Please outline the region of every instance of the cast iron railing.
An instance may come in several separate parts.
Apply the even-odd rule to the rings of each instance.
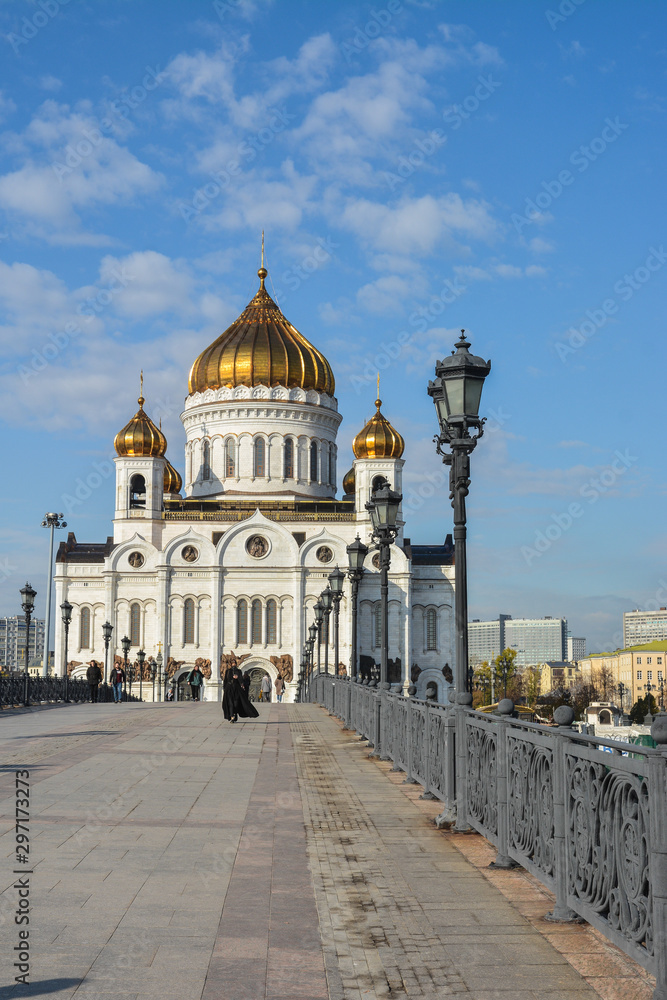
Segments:
[[[475,829],[497,848],[496,868],[523,866],[553,892],[557,902],[549,919],[559,921],[583,918],[657,978],[654,1000],[667,1000],[667,715],[658,716],[651,731],[659,748],[655,749],[582,735],[572,729],[570,709],[559,719],[569,724],[552,727],[523,722],[513,717],[514,706],[508,699],[500,704],[505,713],[491,716],[462,705],[445,706],[409,698],[344,678],[318,674],[309,687],[311,701],[318,702],[375,746],[374,752],[407,773],[407,780],[424,785],[424,795],[441,800],[445,807],[435,823],[439,826],[453,825],[456,831]]]
[[[90,701],[90,687],[86,680],[58,677],[28,676],[28,700],[30,704],[61,702],[69,702],[76,703]],[[24,706],[26,695],[25,673],[12,673],[6,676],[0,676],[0,708]],[[98,702],[113,702],[113,691],[109,684],[100,684],[98,688]],[[129,693],[122,700],[139,701],[138,697]]]

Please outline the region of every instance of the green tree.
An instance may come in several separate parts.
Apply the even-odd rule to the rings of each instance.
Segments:
[[[541,671],[538,667],[534,666],[526,668],[523,675],[524,683],[524,690],[527,702],[530,707],[534,709],[540,695],[541,687]]]
[[[643,698],[639,699],[633,706],[629,714],[630,722],[639,725],[643,724],[645,716],[649,714],[653,715],[658,712],[658,706],[656,700],[652,694],[648,694]]]
[[[477,707],[490,704],[491,699],[492,677],[491,665],[487,661],[483,661],[480,665],[475,668],[473,675],[473,707]]]
[[[496,689],[496,696],[498,699],[499,687],[503,688],[503,698],[507,698],[507,690],[509,681],[514,677],[518,669],[516,663],[517,651],[511,648],[507,648],[493,660]]]

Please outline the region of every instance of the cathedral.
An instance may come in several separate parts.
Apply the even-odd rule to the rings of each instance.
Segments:
[[[143,387],[137,412],[115,437],[116,475],[113,534],[101,543],[78,542],[73,531],[60,546],[56,562],[56,597],[73,605],[66,662],[64,626],[56,616],[56,671],[82,677],[92,660],[104,666],[103,622],[114,625],[108,661],[122,660],[121,639],[130,639],[129,663],[141,649],[148,658],[162,654],[165,672],[184,697],[185,678],[197,662],[205,674],[204,700],[220,701],[223,671],[234,662],[258,679],[265,673],[285,681],[285,701],[296,698],[304,644],[319,596],[336,566],[348,569],[347,546],[358,536],[371,547],[371,522],[365,506],[376,483],[382,476],[401,493],[404,442],[375,401],[375,414],[352,441],[353,465],[343,478],[344,496],[337,500],[338,430],[341,420],[336,399],[334,373],[326,358],[288,321],[265,288],[266,270],[261,266],[259,290],[238,319],[198,356],[192,365],[181,419],[185,430],[185,482],[167,457],[167,439],[144,409]],[[445,701],[453,660],[453,548],[450,535],[442,545],[411,545],[401,511],[399,532],[391,551],[389,606],[389,680],[403,689],[416,682],[418,695]],[[372,678],[381,659],[379,554],[370,549],[359,589],[358,650],[361,675]],[[347,581],[340,607],[339,664],[334,664],[334,629],[330,626],[329,669],[350,673],[351,600]]]

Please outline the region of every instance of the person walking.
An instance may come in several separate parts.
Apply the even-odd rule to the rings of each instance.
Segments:
[[[279,703],[282,702],[283,693],[284,689],[284,683],[283,678],[279,676],[276,680],[274,687],[276,695],[276,698]]]
[[[238,666],[231,666],[226,670],[223,682],[223,690],[222,707],[224,718],[232,723],[237,722],[239,717],[248,718],[256,718],[259,714],[248,698],[244,689],[242,673]]]
[[[102,673],[98,664],[94,660],[88,667],[86,675],[90,691],[90,703],[97,703],[98,699],[98,686],[102,679]]]
[[[271,698],[272,682],[270,677],[266,672],[262,679],[260,687],[262,698],[262,700],[266,702],[270,702]]]
[[[114,665],[111,671],[111,681],[114,698],[114,703],[120,703],[122,700],[122,696],[123,686],[126,679],[126,675],[124,669],[118,665]]]
[[[192,701],[200,701],[200,693],[203,687],[204,678],[201,669],[197,663],[188,676],[187,681],[190,685],[192,694]]]

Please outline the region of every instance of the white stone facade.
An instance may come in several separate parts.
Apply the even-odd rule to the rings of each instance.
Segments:
[[[400,458],[365,458],[355,460],[355,494],[352,500],[336,501],[337,431],[341,420],[335,398],[310,390],[241,386],[191,394],[181,417],[186,432],[184,499],[161,496],[165,458],[126,456],[118,458],[113,536],[104,544],[78,543],[72,534],[60,547],[56,565],[56,602],[70,601],[74,612],[69,632],[68,659],[81,662],[80,673],[92,659],[104,662],[103,623],[108,620],[114,627],[109,659],[121,654],[121,638],[131,638],[131,662],[139,650],[177,662],[176,679],[198,660],[210,661],[211,675],[204,685],[205,700],[221,699],[220,659],[232,652],[243,659],[242,670],[261,666],[274,680],[290,656],[294,675],[286,690],[286,701],[295,698],[303,649],[316,602],[335,566],[348,569],[347,546],[358,535],[370,545],[371,525],[365,506],[377,476],[384,476],[400,491],[403,462]],[[402,525],[391,555],[389,607],[390,661],[394,661],[394,679],[407,689],[413,665],[421,667],[417,693],[424,697],[428,681],[435,685],[440,700],[447,695],[443,667],[454,662],[452,546],[410,546]],[[359,591],[359,662],[379,664],[379,572],[370,551]],[[350,589],[347,580],[340,608],[339,662],[350,668]],[[56,671],[65,671],[63,625],[56,619]],[[334,668],[333,613],[329,631],[328,662]],[[259,463],[255,448],[260,439]]]

